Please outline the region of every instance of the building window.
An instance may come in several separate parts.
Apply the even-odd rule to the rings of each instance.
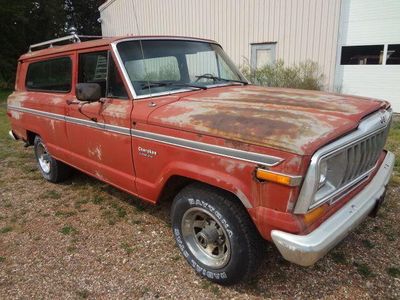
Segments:
[[[63,57],[54,59],[37,62],[29,64],[26,79],[26,89],[31,90],[66,93],[71,90],[72,67],[72,63],[70,57]]]
[[[396,65],[400,64],[400,44],[389,44],[388,47],[387,53],[387,57],[386,64],[389,65]]]
[[[276,43],[264,43],[262,44],[252,44],[251,47],[251,67],[255,69],[257,69],[261,68],[266,65],[268,65],[274,63],[276,59],[275,54]]]
[[[341,61],[341,65],[357,65],[374,64],[372,65],[382,64],[383,61],[384,45],[369,45],[367,46],[343,46],[342,48]]]

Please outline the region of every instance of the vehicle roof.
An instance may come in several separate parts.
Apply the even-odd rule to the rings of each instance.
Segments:
[[[105,37],[89,41],[77,42],[64,45],[55,45],[50,48],[46,48],[26,53],[22,55],[19,59],[21,61],[54,54],[71,51],[94,48],[108,45],[116,41],[122,40],[137,39],[157,39],[162,40],[167,39],[186,40],[190,40],[207,42],[216,43],[216,42],[212,40],[192,37],[178,36],[164,36],[160,35],[154,36],[135,36],[131,35],[129,36],[125,36]]]

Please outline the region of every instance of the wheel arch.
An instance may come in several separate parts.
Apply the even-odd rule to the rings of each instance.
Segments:
[[[240,188],[240,184],[238,184],[238,179],[234,178],[231,178],[225,174],[220,174],[217,172],[206,170],[209,172],[197,172],[191,176],[187,172],[187,168],[184,175],[178,170],[170,175],[163,186],[159,195],[157,202],[171,200],[185,187],[190,184],[198,183],[226,194],[227,196],[240,202],[246,210],[253,207],[250,201]],[[219,177],[219,181],[215,179]]]

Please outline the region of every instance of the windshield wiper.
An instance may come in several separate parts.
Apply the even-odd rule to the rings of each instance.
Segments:
[[[207,88],[206,86],[188,83],[171,82],[155,81],[148,81],[148,82],[143,84],[141,88],[144,89],[152,88],[152,87],[171,86],[178,86],[191,87],[205,90]]]
[[[215,82],[218,81],[231,82],[240,83],[244,85],[248,85],[248,82],[246,81],[241,80],[227,79],[211,75],[212,74],[204,74],[202,75],[194,76],[199,79],[196,80],[198,80],[203,78],[207,79],[211,79]]]

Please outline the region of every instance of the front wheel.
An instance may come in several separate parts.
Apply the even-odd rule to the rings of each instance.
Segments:
[[[232,284],[250,277],[254,274],[262,256],[262,250],[261,239],[249,216],[241,204],[227,193],[201,184],[192,184],[181,191],[174,199],[171,216],[173,231],[177,244],[184,256],[192,267],[199,275],[219,284]]]

